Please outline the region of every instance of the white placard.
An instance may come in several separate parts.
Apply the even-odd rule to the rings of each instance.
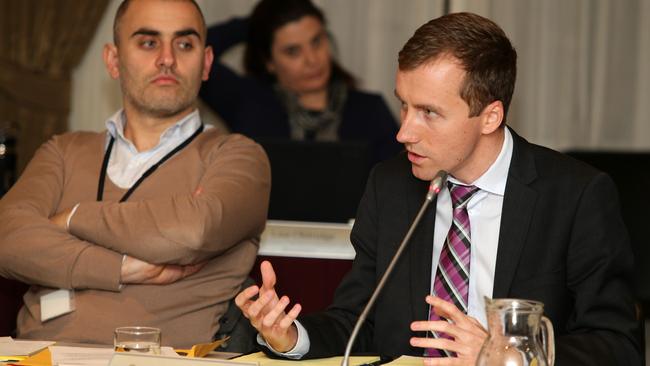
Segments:
[[[109,363],[115,352],[112,347],[104,347],[100,348],[96,347],[82,347],[60,346],[53,346],[49,348],[51,355],[52,364],[62,366],[107,366]],[[160,349],[161,355],[171,357],[181,357],[170,347],[161,347]]]
[[[349,238],[353,224],[324,223],[292,221],[268,220],[265,230],[262,235],[259,253],[260,255],[290,257],[334,259],[342,259],[349,260],[354,259],[355,253]]]

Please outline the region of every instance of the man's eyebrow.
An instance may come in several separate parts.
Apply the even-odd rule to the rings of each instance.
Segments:
[[[439,115],[443,116],[441,108],[435,105],[431,104],[415,104],[414,107],[421,110],[429,110]],[[398,93],[396,89],[394,89],[394,94],[397,99],[398,99],[400,103],[404,103],[404,102]]]
[[[441,114],[441,108],[437,107],[436,105],[428,104],[417,104],[416,103],[415,108],[433,111],[434,112],[438,114]]]
[[[159,36],[160,34],[160,32],[152,29],[146,28],[139,28],[131,34],[131,38],[139,35],[154,36]]]
[[[140,35],[151,36],[160,36],[162,32],[147,28],[139,28],[130,36],[132,37]],[[195,35],[200,41],[201,37],[198,31],[192,28],[187,28],[174,32],[174,37],[179,37]]]
[[[174,32],[174,33],[176,37],[189,36],[194,35],[201,40],[201,36],[198,31],[192,28],[186,28],[188,29],[184,29]]]

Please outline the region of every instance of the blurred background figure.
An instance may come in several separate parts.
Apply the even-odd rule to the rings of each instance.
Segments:
[[[224,121],[231,130],[262,140],[288,138],[295,140],[318,141],[361,141],[367,143],[370,150],[369,160],[371,164],[389,157],[400,150],[400,146],[396,141],[397,123],[381,96],[360,91],[356,87],[355,79],[336,62],[333,55],[333,44],[326,29],[326,20],[322,12],[308,0],[262,0],[254,8],[249,18],[245,19],[238,18],[210,27],[208,34],[208,44],[212,46],[217,58],[233,46],[245,42],[245,50],[243,64],[246,76],[241,76],[222,63],[216,60],[209,80],[201,89],[201,97]]]
[[[15,147],[15,129],[12,123],[5,121],[0,121],[0,198],[6,193],[13,184],[17,177]]]

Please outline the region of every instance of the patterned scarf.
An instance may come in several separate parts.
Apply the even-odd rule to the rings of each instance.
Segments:
[[[288,113],[291,132],[291,138],[295,140],[307,140],[334,141],[338,140],[338,128],[341,122],[341,112],[347,98],[348,88],[344,81],[333,79],[328,86],[328,97],[325,109],[321,111],[308,110],[300,105],[297,95],[284,89],[277,84],[274,85],[274,91],[285,107]]]

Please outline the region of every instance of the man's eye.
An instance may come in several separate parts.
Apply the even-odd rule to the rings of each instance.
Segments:
[[[144,48],[154,48],[156,45],[156,41],[154,40],[144,40],[139,44]]]
[[[425,107],[424,111],[427,116],[431,118],[437,116],[437,113],[434,111],[430,109],[426,109]]]
[[[190,42],[186,41],[182,41],[178,43],[178,47],[183,50],[190,50],[193,48],[193,44]]]

